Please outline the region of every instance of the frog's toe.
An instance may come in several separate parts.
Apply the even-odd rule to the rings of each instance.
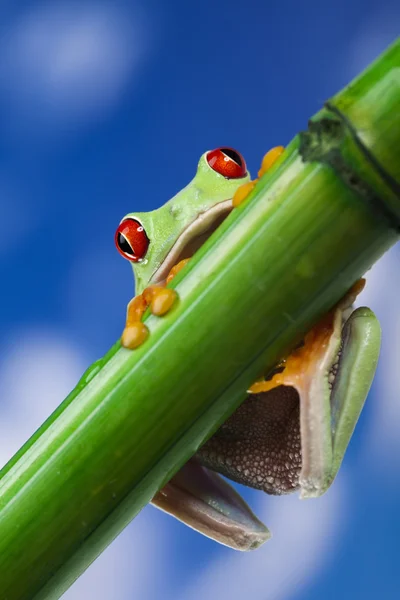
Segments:
[[[127,325],[124,330],[121,339],[121,343],[123,347],[131,349],[135,349],[145,342],[149,334],[149,331],[146,325],[140,321],[136,321]]]
[[[265,155],[263,159],[261,167],[258,173],[258,176],[261,177],[271,168],[284,152],[284,146],[277,146],[268,151]]]
[[[177,294],[174,289],[168,288],[157,288],[154,292],[150,304],[150,309],[153,315],[162,316],[168,313],[171,309],[175,302],[177,298]]]
[[[278,146],[273,148],[264,156],[261,167],[258,173],[259,178],[263,176],[275,163],[280,157],[284,151],[284,146]],[[233,197],[232,202],[233,207],[235,208],[241,205],[251,192],[254,188],[258,180],[259,179],[254,179],[256,180],[246,182],[237,189]]]
[[[234,208],[236,208],[241,205],[253,189],[257,181],[258,180],[253,180],[255,181],[250,181],[245,183],[238,187],[232,199],[232,204]]]
[[[175,290],[163,286],[153,285],[146,288],[145,289],[142,294],[145,300],[146,304],[154,315],[158,316],[162,316],[170,311],[177,298],[177,294]]]

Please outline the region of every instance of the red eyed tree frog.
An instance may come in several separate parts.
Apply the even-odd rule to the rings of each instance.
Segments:
[[[302,498],[320,496],[328,489],[336,476],[373,379],[378,361],[381,334],[379,322],[369,308],[360,308],[352,312],[352,303],[365,284],[361,279],[348,293],[305,337],[302,343],[263,380],[255,382],[248,391],[247,399],[198,452],[153,499],[152,503],[195,529],[219,542],[239,550],[256,549],[270,537],[269,531],[255,516],[243,500],[217,472],[236,482],[276,495],[299,491]],[[241,154],[231,148],[219,148],[202,155],[193,181],[162,207],[149,213],[132,213],[125,216],[116,231],[115,240],[118,250],[133,266],[137,295],[128,305],[126,326],[122,336],[122,345],[134,349],[145,341],[149,333],[141,319],[148,305],[153,313],[161,316],[170,310],[177,293],[165,286],[232,210],[242,202],[254,187]],[[278,147],[267,152],[258,175],[262,175],[284,156],[284,148]]]

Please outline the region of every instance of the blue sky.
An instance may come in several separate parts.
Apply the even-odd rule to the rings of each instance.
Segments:
[[[279,3],[265,2],[157,0],[138,1],[104,0],[14,2],[3,0],[0,9],[0,266],[2,286],[0,320],[0,462],[5,462],[74,386],[84,369],[112,345],[123,327],[126,304],[134,292],[131,268],[114,249],[113,232],[126,212],[155,208],[166,201],[192,178],[200,154],[221,144],[235,147],[244,155],[253,174],[269,147],[287,143],[322,103],[350,80],[392,41],[399,30],[400,12],[397,0],[283,1]],[[394,557],[398,555],[400,483],[400,405],[398,281],[399,251],[395,248],[372,270],[362,300],[375,310],[383,324],[383,349],[377,377],[338,480],[323,499],[300,502],[297,497],[273,498],[247,490],[247,498],[273,531],[274,538],[259,551],[245,555],[222,548],[148,506],[64,597],[70,600],[119,598],[199,600],[205,597],[234,600],[251,595],[262,600],[285,600],[398,598],[399,576]]]

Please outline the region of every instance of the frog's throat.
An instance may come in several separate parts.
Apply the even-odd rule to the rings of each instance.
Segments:
[[[196,218],[189,226],[185,228],[172,247],[161,264],[151,277],[150,284],[158,284],[164,282],[170,271],[178,262],[186,258],[191,258],[194,254],[207,240],[210,236],[219,226],[232,210],[232,200],[228,199],[216,204],[211,208],[199,214]]]

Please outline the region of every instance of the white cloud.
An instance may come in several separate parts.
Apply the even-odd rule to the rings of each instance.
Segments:
[[[125,7],[117,2],[96,3],[91,0],[79,2],[47,2],[25,12],[4,30],[0,42],[0,50],[2,58],[0,72],[0,97],[12,111],[18,110],[18,116],[23,118],[24,122],[37,119],[41,122],[49,120],[70,123],[90,119],[102,113],[118,100],[126,85],[139,66],[147,48],[146,28],[143,17],[134,7]]]
[[[162,597],[167,598],[165,591],[166,587],[167,569],[170,558],[166,551],[168,541],[165,537],[165,530],[157,524],[157,519],[154,519],[154,509],[146,509],[135,518],[134,522],[120,534],[116,540],[107,548],[63,596],[63,600],[86,600],[94,598],[98,600],[109,600],[114,597],[120,600],[129,600],[136,598],[143,600],[156,600]],[[153,576],[156,570],[157,576]]]
[[[286,600],[296,597],[299,588],[303,589],[328,562],[334,554],[333,550],[343,532],[347,514],[343,471],[340,477],[324,497],[317,499],[300,501],[296,496],[263,498],[262,511],[257,511],[258,516],[266,523],[273,533],[273,538],[257,551],[246,554],[226,551],[200,572],[197,579],[191,581],[188,589],[184,589],[180,597],[185,600],[202,600],[206,598],[229,598],[229,600],[241,600],[245,597],[261,598],[265,600]]]
[[[62,597],[65,600],[87,600],[91,598],[96,598],[96,600],[109,600],[116,597],[120,600],[129,599],[129,578],[127,574],[130,570],[130,564],[132,557],[126,530],[105,550],[85,572],[68,590]],[[139,557],[135,556],[135,560]],[[140,571],[138,574],[140,579]]]
[[[46,332],[42,329],[28,328],[15,331],[9,343],[4,345],[1,351],[0,376],[0,463],[4,464],[34,432],[74,387],[88,365],[85,357],[60,334],[54,332]]]

